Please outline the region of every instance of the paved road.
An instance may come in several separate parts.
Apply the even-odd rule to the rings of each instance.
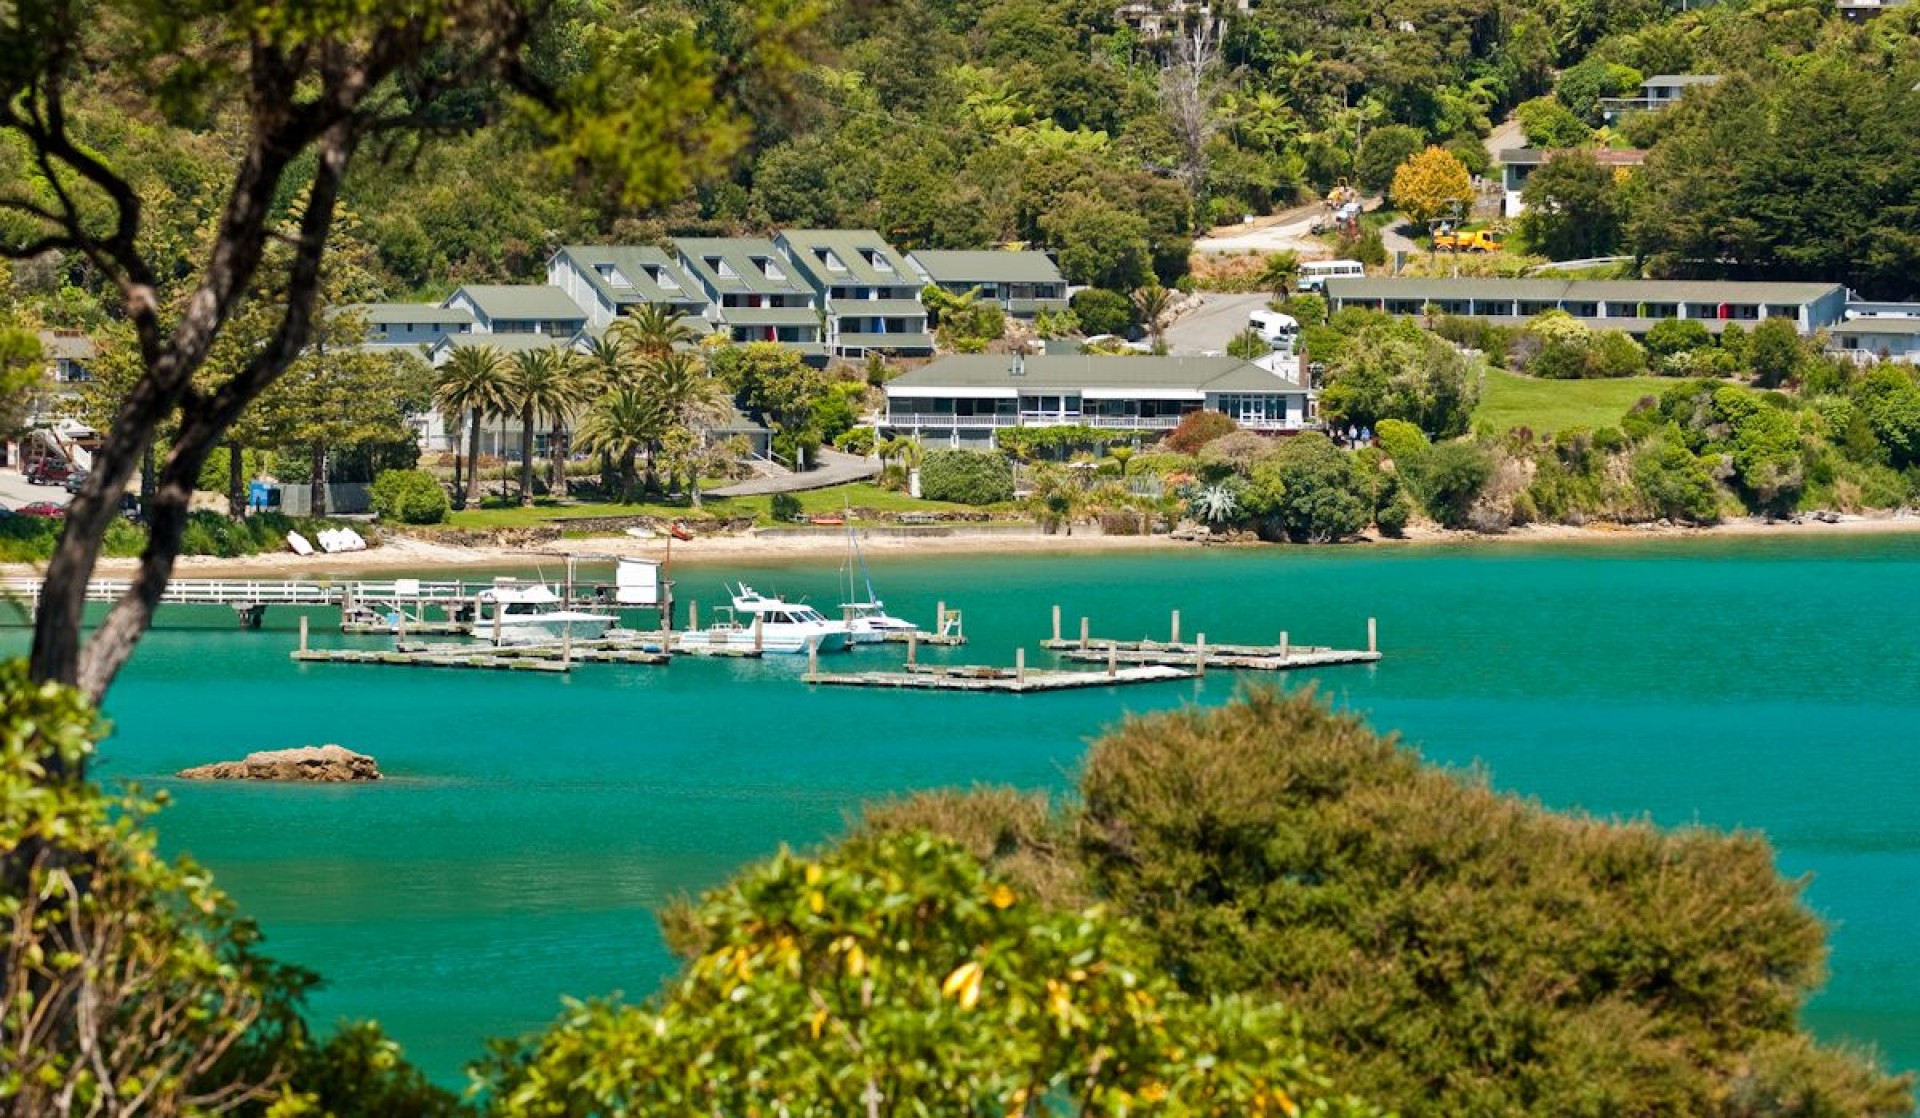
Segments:
[[[879,464],[867,459],[822,448],[819,468],[802,473],[788,473],[756,478],[707,492],[707,496],[724,497],[751,496],[819,489],[867,479],[877,475],[882,468]]]
[[[35,486],[28,483],[22,474],[11,468],[0,469],[0,505],[12,510],[27,504],[45,501],[65,506],[70,497],[60,485]]]
[[[1179,355],[1196,355],[1206,353],[1225,353],[1228,341],[1248,327],[1250,313],[1265,306],[1271,296],[1261,293],[1244,295],[1205,294],[1200,308],[1183,316],[1167,329],[1165,338],[1169,353]]]

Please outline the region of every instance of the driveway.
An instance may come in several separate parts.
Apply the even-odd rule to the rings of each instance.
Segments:
[[[48,502],[64,506],[71,499],[60,484],[39,486],[30,485],[21,473],[11,468],[0,469],[0,505],[12,510],[31,503]]]
[[[882,467],[876,462],[861,457],[821,448],[818,468],[802,473],[784,472],[770,476],[761,477],[706,492],[710,497],[731,497],[752,496],[820,489],[872,478],[880,473]]]
[[[1265,293],[1235,295],[1207,293],[1203,295],[1200,307],[1182,316],[1165,330],[1165,340],[1169,353],[1177,355],[1224,354],[1229,340],[1249,327],[1249,316],[1252,311],[1265,307],[1271,296]]]

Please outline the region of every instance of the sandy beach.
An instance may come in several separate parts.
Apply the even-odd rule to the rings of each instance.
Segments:
[[[504,568],[560,561],[567,556],[668,558],[666,537],[639,539],[624,535],[562,539],[527,547],[457,545],[397,533],[367,551],[301,556],[288,552],[237,558],[190,556],[179,559],[175,577],[331,578],[346,574]],[[1798,522],[1743,519],[1703,528],[1672,525],[1531,525],[1495,535],[1441,529],[1430,524],[1414,524],[1402,538],[1361,537],[1332,547],[1504,546],[1519,543],[1561,542],[1602,544],[1655,539],[1705,539],[1735,537],[1799,538],[1869,533],[1920,532],[1920,515],[1845,516],[1832,523],[1805,517]],[[868,555],[1067,554],[1176,551],[1201,547],[1264,547],[1289,545],[1179,539],[1167,536],[1104,536],[1084,525],[1070,535],[1025,531],[970,531],[960,526],[948,534],[862,533],[861,547]],[[847,545],[840,533],[774,530],[701,536],[672,544],[671,561],[676,564],[774,564],[842,556]],[[102,577],[124,576],[137,566],[133,559],[102,559],[97,570]],[[29,578],[40,573],[34,564],[0,564],[0,575]]]

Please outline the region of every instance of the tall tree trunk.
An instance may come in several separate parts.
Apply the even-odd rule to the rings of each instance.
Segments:
[[[457,430],[457,423],[450,441],[454,454],[453,503],[456,509],[465,508],[467,503],[466,491],[462,467],[463,457],[460,432]]]
[[[533,407],[526,407],[522,415],[520,481],[520,505],[525,506],[532,504],[534,423],[536,417]]]
[[[229,461],[228,484],[229,516],[234,519],[242,519],[246,515],[248,490],[245,477],[243,448],[236,442],[228,441]]]
[[[622,503],[632,504],[635,498],[636,468],[636,452],[629,448],[624,455],[620,464],[620,479]]]
[[[551,477],[550,486],[550,494],[557,499],[564,499],[567,494],[567,481],[566,472],[568,456],[565,452],[565,433],[563,427],[557,423],[550,432],[549,452]]]
[[[325,517],[328,511],[327,490],[327,446],[323,443],[315,442],[312,447],[310,489],[311,517]]]
[[[482,424],[483,417],[480,409],[476,408],[470,411],[468,455],[468,468],[466,502],[469,507],[478,507],[481,501],[481,482],[480,467]]]

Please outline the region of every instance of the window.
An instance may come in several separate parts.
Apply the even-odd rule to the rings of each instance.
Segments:
[[[727,260],[718,256],[711,256],[704,259],[709,270],[722,279],[739,279],[738,275]]]
[[[679,290],[681,286],[673,275],[661,266],[647,266],[646,271],[650,282],[661,289],[670,290]]]
[[[868,265],[877,271],[892,272],[893,268],[882,252],[875,249],[861,249],[861,254]]]
[[[611,264],[596,265],[596,272],[611,286],[617,289],[630,289],[633,285],[630,279],[620,272],[618,268]]]
[[[826,269],[831,272],[846,272],[847,268],[834,252],[827,249],[817,249],[816,255]]]
[[[766,278],[777,281],[783,281],[787,278],[784,273],[770,257],[754,257],[753,262]]]

